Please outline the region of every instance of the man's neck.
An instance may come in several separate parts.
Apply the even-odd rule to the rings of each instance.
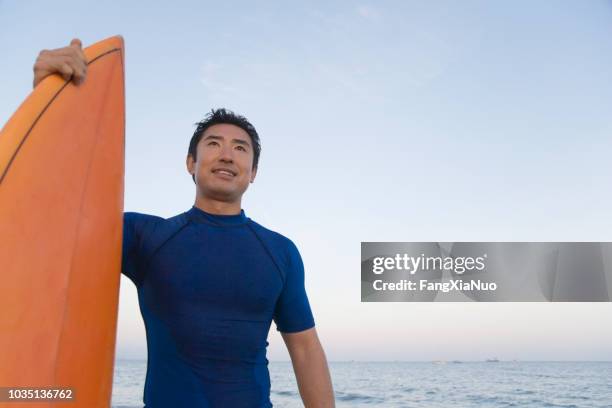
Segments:
[[[197,197],[194,205],[198,208],[206,212],[211,214],[226,215],[233,215],[240,214],[241,210],[241,201],[239,200],[235,202],[228,202],[220,201],[208,198]]]

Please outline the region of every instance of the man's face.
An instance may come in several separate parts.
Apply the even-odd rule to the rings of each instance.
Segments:
[[[195,176],[196,184],[201,195],[221,201],[226,201],[230,202],[239,200],[248,187],[249,183],[254,181],[257,169],[252,169],[254,154],[251,139],[247,132],[237,126],[229,124],[217,124],[208,128],[204,133],[197,146],[197,160],[189,154],[187,158],[187,165],[189,172]]]

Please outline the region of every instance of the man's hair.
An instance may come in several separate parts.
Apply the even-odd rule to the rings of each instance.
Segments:
[[[229,124],[237,126],[242,129],[250,136],[253,147],[254,156],[252,169],[257,168],[261,149],[260,139],[254,126],[243,116],[236,114],[230,110],[223,108],[212,109],[205,117],[202,121],[196,123],[196,129],[190,141],[188,153],[192,155],[193,159],[197,160],[197,146],[205,131],[210,127],[217,124]],[[193,176],[195,183],[195,177]]]

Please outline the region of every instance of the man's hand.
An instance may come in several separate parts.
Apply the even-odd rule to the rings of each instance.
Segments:
[[[54,74],[59,74],[67,81],[72,79],[77,86],[85,80],[87,69],[87,61],[82,49],[82,45],[80,40],[75,38],[71,41],[70,46],[51,50],[42,50],[37,58],[33,68],[34,72],[34,76],[33,87],[34,87],[47,76]]]

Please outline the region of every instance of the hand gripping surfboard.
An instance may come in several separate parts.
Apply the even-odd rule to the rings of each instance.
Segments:
[[[0,406],[17,407],[109,407],[111,398],[121,261],[124,161],[124,56],[123,39],[117,35],[84,49],[88,64],[87,79],[79,87],[55,74],[43,80],[26,99],[0,132],[0,387],[35,389],[44,387],[73,389],[73,402],[44,401],[15,403],[0,401]]]

